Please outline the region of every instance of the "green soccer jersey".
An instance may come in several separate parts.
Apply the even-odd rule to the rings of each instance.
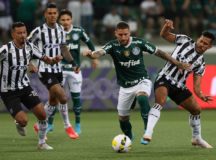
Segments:
[[[86,33],[81,27],[77,27],[73,26],[67,33],[66,31],[66,40],[68,48],[75,61],[78,66],[80,66],[80,49],[81,41],[82,41],[87,45],[89,49],[93,51],[95,50],[94,46],[89,37]],[[72,65],[67,63],[67,61],[63,59],[62,62],[63,66],[63,70],[66,70],[71,71],[72,69]]]
[[[146,52],[150,54],[154,54],[156,51],[156,46],[142,39],[134,37],[130,37],[130,41],[128,45],[127,46],[123,46],[116,40],[111,41],[106,44],[103,48],[105,50],[106,54],[110,54],[113,60],[115,67],[117,77],[117,81],[119,85],[125,88],[131,87],[137,84],[144,79],[149,77],[144,64],[143,52]]]

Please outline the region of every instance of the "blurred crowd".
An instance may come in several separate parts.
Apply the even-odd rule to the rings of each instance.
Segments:
[[[121,20],[126,21],[129,23],[132,34],[141,37],[151,40],[158,37],[160,29],[163,24],[164,19],[173,19],[175,28],[174,32],[187,34],[194,37],[198,36],[202,31],[204,29],[208,29],[215,33],[216,33],[216,0],[0,0],[0,31],[1,35],[0,39],[1,45],[10,39],[9,33],[11,24],[15,21],[22,21],[26,24],[29,33],[34,27],[41,25],[44,21],[43,16],[43,10],[48,2],[56,2],[60,10],[66,8],[72,11],[73,15],[73,25],[83,27],[90,36],[95,42],[97,44],[102,44],[114,37],[113,33],[116,23]]]

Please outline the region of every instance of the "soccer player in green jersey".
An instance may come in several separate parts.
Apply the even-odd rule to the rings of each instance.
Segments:
[[[92,51],[96,50],[91,40],[84,30],[81,27],[73,26],[72,21],[72,13],[68,10],[64,9],[60,11],[59,17],[59,21],[62,26],[63,26],[66,33],[66,40],[68,48],[74,59],[77,65],[80,66],[80,44],[82,40],[88,47],[91,51]],[[80,118],[81,110],[81,101],[80,96],[82,81],[82,75],[81,70],[79,73],[75,73],[72,69],[72,65],[65,60],[63,58],[62,62],[63,68],[63,84],[68,84],[71,96],[73,103],[73,109],[75,116],[75,130],[79,135],[81,132]],[[48,120],[48,125],[47,132],[53,130],[53,121],[56,110],[55,110],[52,115]],[[97,61],[99,60],[93,60],[92,63],[94,69],[97,65]]]
[[[120,86],[117,108],[119,117],[120,127],[123,133],[131,139],[133,139],[131,122],[129,120],[131,104],[132,104],[135,96],[140,106],[141,113],[144,123],[144,130],[147,124],[148,113],[150,109],[148,98],[151,93],[152,82],[150,80],[144,65],[144,59],[143,52],[146,52],[150,54],[153,54],[174,64],[180,69],[189,69],[190,65],[186,63],[182,63],[172,58],[169,54],[165,53],[159,49],[154,45],[145,40],[135,37],[130,37],[130,32],[129,25],[125,22],[119,22],[116,27],[115,31],[115,35],[117,39],[111,41],[106,44],[102,49],[94,51],[87,50],[83,52],[83,55],[92,58],[98,58],[103,55],[110,54],[114,62],[117,78],[117,82]],[[146,144],[149,142],[141,138],[141,144]]]

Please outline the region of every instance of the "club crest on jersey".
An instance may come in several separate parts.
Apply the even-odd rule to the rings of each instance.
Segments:
[[[124,50],[126,51],[123,51],[123,55],[126,57],[127,57],[131,54],[130,53],[128,50]]]
[[[134,47],[132,50],[132,54],[137,55],[139,55],[140,51],[140,48],[138,47]]]
[[[78,40],[79,39],[79,35],[77,34],[73,34],[72,36],[73,40]]]

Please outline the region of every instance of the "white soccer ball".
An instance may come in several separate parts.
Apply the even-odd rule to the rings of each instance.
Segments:
[[[118,134],[120,135],[115,136],[112,141],[112,146],[113,150],[120,153],[129,152],[131,148],[132,143],[129,137],[123,134]]]

